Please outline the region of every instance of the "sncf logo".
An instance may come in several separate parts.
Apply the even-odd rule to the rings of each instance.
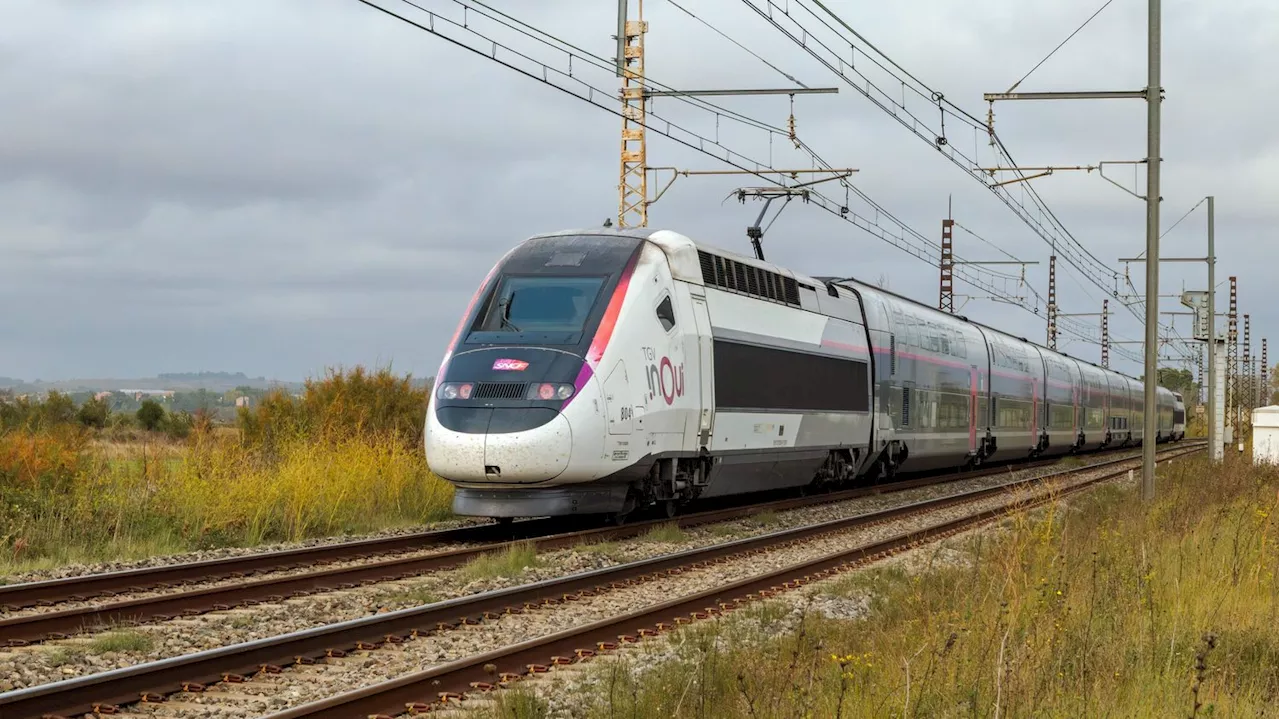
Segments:
[[[528,362],[520,360],[503,358],[495,360],[491,368],[496,371],[522,371],[527,368]]]

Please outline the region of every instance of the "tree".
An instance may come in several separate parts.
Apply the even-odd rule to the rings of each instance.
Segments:
[[[1193,373],[1189,370],[1166,367],[1162,367],[1157,369],[1157,383],[1162,386],[1172,391],[1180,393],[1183,397],[1186,404],[1194,404],[1198,396],[1199,384],[1195,381]]]
[[[83,403],[77,413],[77,420],[86,427],[101,428],[106,425],[110,412],[110,408],[105,398],[101,399],[95,397],[88,400]]]
[[[157,429],[164,418],[165,414],[165,410],[160,404],[153,400],[148,399],[143,401],[136,414],[138,420],[144,429],[151,431]]]

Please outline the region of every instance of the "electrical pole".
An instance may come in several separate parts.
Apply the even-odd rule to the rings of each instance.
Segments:
[[[1208,380],[1207,403],[1209,460],[1213,462],[1221,459],[1222,442],[1217,421],[1217,377],[1220,370],[1217,361],[1217,343],[1215,298],[1216,294],[1215,275],[1216,258],[1214,246],[1214,196],[1208,196],[1207,212],[1208,216],[1207,250],[1208,278],[1208,294],[1207,298],[1208,330],[1206,339],[1208,356]]]
[[[1155,495],[1155,467],[1157,423],[1157,332],[1159,320],[1159,210],[1160,196],[1161,16],[1161,0],[1148,0],[1148,81],[1146,91],[1148,123],[1147,150],[1147,212],[1146,241],[1148,261],[1146,265],[1146,312],[1144,354],[1144,422],[1142,476],[1142,493],[1144,500],[1153,500]]]
[[[1237,316],[1237,277],[1229,276],[1229,300],[1228,327],[1226,351],[1226,394],[1225,398],[1226,420],[1231,425],[1231,436],[1224,439],[1233,443],[1238,442],[1239,428],[1238,392],[1239,378],[1238,352],[1239,353]]]
[[[618,15],[618,43],[617,70],[622,79],[621,95],[622,109],[618,227],[646,227],[648,203],[644,81],[644,35],[648,28],[642,17],[643,0],[636,0],[637,19],[633,21],[628,18],[628,0],[619,0]]]
[[[1056,256],[1051,255],[1049,259],[1049,282],[1047,298],[1047,348],[1053,350],[1057,350],[1057,313],[1056,290]]]
[[[647,208],[658,199],[649,200],[647,177],[650,170],[675,168],[655,168],[647,166],[646,123],[646,103],[650,98],[662,96],[686,96],[789,95],[794,100],[796,94],[838,94],[838,87],[810,88],[757,89],[651,90],[646,86],[644,37],[649,25],[643,19],[643,0],[634,0],[637,11],[636,20],[629,19],[630,0],[618,0],[615,70],[622,83],[620,94],[622,105],[618,227],[648,227]],[[697,174],[755,174],[774,173],[794,176],[800,173],[830,173],[834,175],[855,171],[851,169],[812,169],[790,170],[767,168],[759,172],[733,171],[709,172],[677,171],[671,176]],[[788,122],[790,138],[796,143],[794,112]]]
[[[953,229],[954,221],[949,218],[942,221],[942,232],[940,262],[940,284],[939,309],[954,314],[954,295],[953,272],[954,263],[953,246]]]
[[[1159,286],[1160,123],[1161,87],[1161,0],[1148,0],[1148,82],[1143,90],[1117,91],[1002,93],[984,93],[984,99],[990,103],[996,100],[1116,99],[1123,98],[1145,99],[1147,106],[1147,149],[1145,163],[1147,167],[1146,212],[1146,247],[1147,265],[1145,294],[1146,298],[1144,354],[1144,406],[1142,466],[1142,495],[1145,500],[1154,499],[1155,441],[1158,417],[1156,385],[1158,356]]]
[[[1258,402],[1259,406],[1267,406],[1270,400],[1270,391],[1268,381],[1268,373],[1267,340],[1264,336],[1261,341],[1261,363],[1259,397]]]
[[[1109,347],[1110,343],[1109,339],[1108,316],[1108,300],[1104,298],[1103,305],[1101,323],[1101,366],[1105,368],[1109,368]]]
[[[1243,317],[1242,372],[1243,397],[1241,401],[1242,412],[1247,412],[1252,409],[1252,403],[1255,392],[1253,385],[1253,368],[1251,358],[1250,319],[1250,315],[1246,313]]]

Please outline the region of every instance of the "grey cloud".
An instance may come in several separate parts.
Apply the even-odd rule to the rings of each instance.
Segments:
[[[295,378],[329,364],[393,360],[398,368],[430,375],[476,283],[509,245],[537,231],[595,225],[616,211],[618,119],[351,2],[241,2],[203,4],[30,2],[14,6],[0,29],[0,101],[9,109],[0,137],[0,302],[18,310],[0,314],[0,374],[34,377],[135,374],[205,367]],[[1261,2],[1225,8],[1180,7],[1166,11],[1164,226],[1206,194],[1218,194],[1219,276],[1240,275],[1242,307],[1252,312],[1256,338],[1276,327],[1277,206],[1276,8]],[[1044,294],[1047,246],[983,189],[846,86],[840,95],[796,98],[800,134],[834,164],[858,166],[857,185],[934,243],[950,195],[957,219],[1010,253],[1043,263],[1027,270],[1027,284]],[[1005,89],[1084,17],[1081,7],[1063,3],[1026,12],[1015,4],[986,0],[975,5],[871,6],[841,12],[894,58],[975,114],[984,113],[981,92]],[[1023,163],[1079,164],[1141,157],[1145,124],[1142,102],[997,105],[997,129]],[[764,241],[770,259],[808,273],[887,277],[891,290],[936,302],[936,270],[815,209],[793,204],[779,217]],[[680,87],[772,87],[787,81],[668,4],[650,4],[649,73]],[[1114,5],[1026,82],[1022,89],[1139,87],[1144,83],[1143,8]],[[1142,250],[1142,204],[1096,176],[1060,173],[1035,185],[1076,237],[1106,262]],[[683,178],[651,209],[651,222],[747,254],[744,229],[759,207],[721,201],[735,186],[760,182],[740,178]],[[839,83],[739,2],[684,4],[811,86]],[[512,3],[501,8],[603,56],[613,53],[611,6],[552,2],[533,12]],[[807,158],[760,134],[664,98],[655,103],[658,113],[760,158],[808,166]],[[999,303],[973,299],[964,314],[1030,338],[1043,338],[1043,320]],[[649,164],[713,169],[713,159],[655,136]],[[1069,272],[1060,285],[1063,307],[1090,312],[1104,293]],[[1165,254],[1202,252],[1203,214],[1190,218],[1166,238]],[[754,98],[722,104],[785,127],[787,98]],[[1165,292],[1202,285],[1202,267],[1166,265],[1161,283]],[[986,259],[997,251],[962,235],[962,256]],[[574,72],[611,91],[617,79],[576,65]],[[1140,322],[1118,314],[1114,332],[1139,337]],[[513,44],[554,64],[563,58],[518,38]],[[1098,348],[1072,344],[1072,352],[1092,359]],[[454,5],[424,3],[456,18]]]

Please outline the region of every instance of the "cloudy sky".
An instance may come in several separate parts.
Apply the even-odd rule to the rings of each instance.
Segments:
[[[85,1],[5,0],[0,16],[0,376],[53,379],[215,369],[297,380],[331,365],[365,363],[430,376],[474,287],[506,248],[535,232],[597,225],[617,212],[618,119],[614,116],[351,0]],[[1164,3],[1163,227],[1167,228],[1208,193],[1216,196],[1219,279],[1239,275],[1241,311],[1252,314],[1253,337],[1277,345],[1277,4],[1272,0],[1217,3],[1170,0]],[[784,76],[683,11],[682,6],[809,87],[841,86],[841,94],[796,97],[799,136],[834,166],[857,167],[856,186],[933,243],[947,212],[994,247],[958,231],[956,253],[974,260],[1003,258],[997,248],[1027,261],[1028,285],[1044,295],[1049,247],[993,195],[800,49],[740,0],[649,0],[648,72],[657,81],[680,89],[789,87]],[[986,116],[982,93],[1007,89],[1102,3],[1040,2],[1034,15],[1012,0],[909,3],[831,3],[842,18],[902,67],[975,116]],[[997,104],[995,129],[1024,165],[1084,165],[1145,155],[1145,103],[1137,100]],[[768,258],[800,272],[857,276],[934,304],[937,269],[816,208],[794,204],[783,212],[764,239]],[[1146,2],[1116,0],[1018,89],[1139,89],[1146,84]],[[1061,172],[1034,182],[1053,213],[1086,248],[1113,267],[1144,249],[1144,205],[1094,173]],[[681,178],[651,210],[650,224],[748,254],[744,230],[760,206],[723,200],[735,186],[762,184],[752,177]],[[491,1],[494,6],[594,55],[612,57],[613,3],[555,0],[534,4]],[[655,113],[773,166],[811,166],[812,159],[765,132],[671,99],[657,99]],[[1007,304],[972,298],[963,314],[1043,342],[1044,320]],[[556,68],[568,69],[566,54],[469,13],[467,22],[487,36]],[[1078,271],[1060,267],[1062,312],[1098,312],[1104,292]],[[787,97],[715,98],[720,105],[776,127],[786,127]],[[1162,255],[1204,255],[1203,205],[1164,238]],[[654,136],[648,164],[693,169],[723,168],[710,157]],[[1168,264],[1162,269],[1161,292],[1204,288],[1204,265]],[[610,93],[617,79],[577,58],[573,76]],[[794,0],[776,0],[840,52],[841,44]],[[1122,308],[1112,321],[1113,336],[1140,339],[1142,325]],[[463,6],[451,0],[420,0],[422,6],[460,22]],[[1127,166],[1114,171],[1118,182],[1142,193],[1146,181]],[[1063,341],[1065,351],[1096,361],[1097,345]],[[948,124],[952,145],[973,148],[973,133]],[[397,0],[379,2],[426,24],[427,15]],[[850,208],[873,220],[876,212],[854,197]],[[1143,290],[1143,265],[1131,266],[1133,284]],[[1137,374],[1140,366],[1113,359],[1113,366]],[[1183,310],[1171,297],[1161,309]]]

